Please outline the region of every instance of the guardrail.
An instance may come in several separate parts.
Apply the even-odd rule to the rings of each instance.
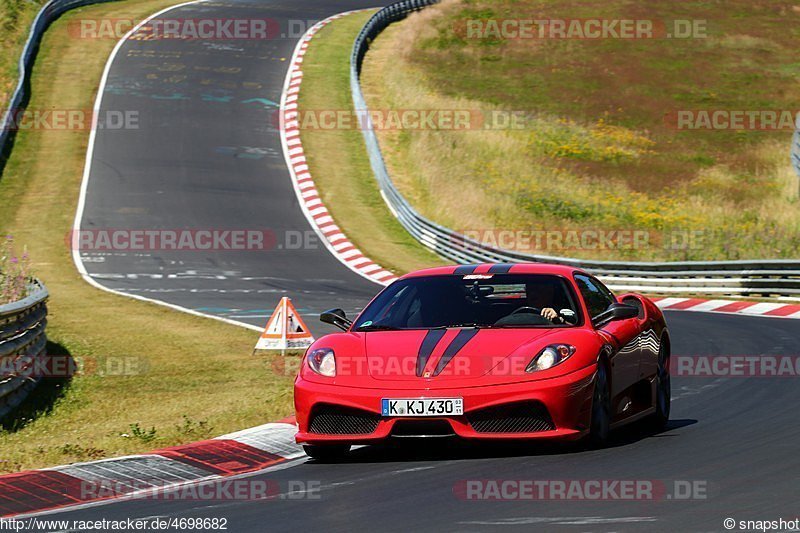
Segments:
[[[29,373],[25,371],[35,359],[44,355],[46,348],[47,300],[49,296],[47,289],[40,281],[34,281],[26,298],[18,302],[0,306],[0,419],[21,403],[40,381],[35,372]],[[25,109],[30,98],[30,82],[31,72],[43,34],[52,22],[64,13],[77,7],[106,2],[112,0],[50,0],[39,11],[32,24],[18,64],[19,80],[4,110],[0,127],[0,173],[4,166],[12,147],[16,130],[15,124],[19,114]]]
[[[33,281],[30,287],[29,296],[20,301],[0,306],[0,419],[20,404],[36,385],[40,379],[37,372],[28,372],[38,359],[46,354],[46,337],[47,309],[46,302],[49,296],[46,288],[40,281]]]
[[[359,81],[363,61],[371,42],[388,26],[425,7],[435,4],[440,0],[404,0],[382,9],[370,18],[356,38],[351,57],[350,81],[354,107],[365,125],[362,129],[371,165],[382,195],[390,210],[408,232],[421,243],[441,256],[458,263],[514,262],[548,262],[570,265],[591,271],[606,282],[612,289],[664,294],[689,294],[770,297],[777,296],[800,301],[800,260],[773,260],[690,262],[630,262],[596,261],[513,252],[486,245],[438,224],[420,215],[396,188],[386,168]],[[795,159],[800,174],[800,137],[795,137]]]
[[[31,70],[43,35],[48,26],[57,18],[67,11],[82,6],[106,2],[112,0],[50,0],[39,11],[33,22],[25,45],[19,61],[19,79],[14,92],[9,100],[8,104],[0,107],[5,107],[2,121],[0,125],[0,171],[2,171],[12,147],[16,129],[14,126],[17,114],[23,111],[28,103],[30,96],[29,91]]]

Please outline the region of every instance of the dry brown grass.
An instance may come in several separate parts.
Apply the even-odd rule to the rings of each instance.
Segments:
[[[456,229],[565,230],[642,230],[650,233],[650,246],[633,250],[539,249],[540,253],[609,259],[662,260],[764,258],[794,258],[800,251],[800,207],[798,180],[788,162],[789,131],[678,131],[663,118],[666,111],[681,109],[794,109],[799,98],[793,37],[785,31],[786,18],[798,19],[786,2],[733,2],[725,4],[671,1],[645,5],[620,0],[610,3],[540,0],[464,1],[448,0],[387,29],[377,40],[366,60],[363,82],[368,103],[372,109],[428,109],[527,110],[526,126],[520,130],[436,131],[379,131],[379,136],[391,174],[401,190],[424,215]],[[709,38],[686,41],[563,41],[519,40],[480,42],[461,40],[451,29],[466,18],[524,17],[534,13],[560,18],[603,17],[709,19]],[[663,247],[667,236],[702,231],[701,244],[675,250]]]

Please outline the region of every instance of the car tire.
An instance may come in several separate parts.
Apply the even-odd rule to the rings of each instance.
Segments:
[[[610,386],[608,378],[608,371],[606,366],[602,361],[598,363],[592,400],[591,421],[588,443],[592,448],[599,448],[603,447],[607,444],[610,431],[611,419],[611,407]]]
[[[315,460],[321,462],[334,462],[342,459],[350,451],[350,445],[342,444],[330,444],[328,445],[303,445],[303,448],[306,455]]]
[[[670,414],[671,394],[671,388],[669,368],[669,351],[666,343],[662,341],[659,351],[658,360],[658,365],[656,377],[655,408],[655,413],[651,416],[651,421],[655,429],[663,429],[668,423]]]

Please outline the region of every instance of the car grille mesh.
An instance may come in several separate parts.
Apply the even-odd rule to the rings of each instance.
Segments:
[[[347,435],[370,434],[376,430],[380,419],[379,415],[357,409],[326,404],[320,404],[314,408],[311,417],[309,428],[310,433],[318,434]]]
[[[474,430],[480,433],[530,433],[553,430],[555,427],[547,410],[540,402],[521,402],[517,403],[495,406],[468,413],[467,418]]]

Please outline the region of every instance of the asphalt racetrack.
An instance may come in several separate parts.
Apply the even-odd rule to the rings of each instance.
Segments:
[[[316,487],[313,498],[248,501],[121,501],[47,516],[54,519],[119,519],[153,517],[227,518],[230,531],[562,531],[724,531],[723,519],[748,520],[791,518],[797,516],[800,429],[796,423],[800,391],[794,378],[673,378],[672,415],[668,430],[655,435],[639,424],[618,431],[610,448],[594,451],[558,446],[529,445],[468,445],[441,439],[355,449],[345,464],[318,464],[304,458],[247,478],[276,484],[284,492],[295,486]],[[674,312],[667,315],[673,336],[673,353],[678,356],[795,354],[800,323],[790,320]],[[646,480],[665,492],[653,491],[653,499],[632,500],[486,501],[464,499],[457,489],[470,480]],[[681,499],[681,488],[688,482],[705,488],[690,499]]]
[[[248,477],[276,481],[282,489],[299,480],[320,488],[317,498],[211,502],[138,500],[114,502],[55,513],[52,518],[226,517],[229,531],[506,531],[539,529],[551,531],[723,531],[723,519],[789,519],[800,514],[798,407],[800,395],[797,379],[674,377],[672,419],[668,430],[656,435],[637,425],[617,433],[612,447],[597,451],[529,444],[476,446],[436,439],[402,446],[358,448],[344,464],[327,465],[301,459]],[[139,130],[98,132],[81,230],[128,228],[167,230],[213,228],[270,230],[276,236],[274,249],[267,251],[104,252],[87,250],[81,255],[91,276],[106,287],[261,326],[281,295],[288,294],[308,317],[328,307],[339,306],[354,314],[379,288],[341,265],[321,246],[289,250],[286,236],[311,230],[296,202],[273,117],[296,38],[228,41],[141,40],[125,42],[112,65],[103,100],[103,109],[139,111]],[[671,311],[667,315],[675,356],[742,355],[797,355],[800,321]],[[651,480],[666,491],[654,500],[478,501],[464,499],[456,489],[468,480]],[[279,20],[317,20],[345,10],[375,6],[375,2],[298,0],[271,2],[218,2],[185,6],[162,16],[189,18],[259,17]],[[700,483],[704,497],[680,498],[675,483]],[[316,333],[326,331],[314,320],[308,321]]]
[[[127,39],[112,62],[102,100],[100,117],[133,113],[135,127],[97,130],[79,239],[80,257],[90,276],[104,287],[263,327],[281,296],[289,295],[316,335],[329,330],[314,318],[323,310],[337,306],[354,315],[381,287],[342,266],[321,243],[300,210],[283,155],[279,134],[278,109],[287,69],[298,39],[314,22],[350,9],[377,7],[375,1],[232,1],[192,4],[163,13],[162,19],[269,19],[268,34],[276,30],[290,37],[261,39]],[[158,240],[138,245],[131,230],[157,230]],[[261,247],[255,237],[241,247],[226,230],[263,238]],[[170,250],[169,235],[190,238],[180,251]],[[211,231],[219,240],[207,250],[208,238],[200,240],[200,231]]]

